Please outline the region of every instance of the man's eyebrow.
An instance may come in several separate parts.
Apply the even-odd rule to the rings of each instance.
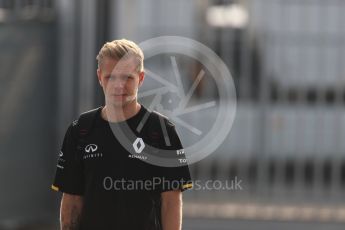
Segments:
[[[121,76],[134,76],[134,74],[132,73],[121,73],[117,75]]]
[[[108,77],[132,77],[136,76],[132,73],[112,73],[110,74],[106,74],[103,76]]]

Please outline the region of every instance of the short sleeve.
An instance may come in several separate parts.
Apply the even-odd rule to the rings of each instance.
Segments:
[[[172,167],[154,166],[154,177],[157,183],[157,188],[156,188],[159,192],[163,192],[173,190],[179,190],[184,191],[193,187],[192,181],[188,164],[186,160],[185,154],[184,150],[179,137],[177,133],[174,125],[168,121],[166,126],[169,139],[171,145],[164,149],[174,150],[176,151],[167,151],[172,154],[175,154],[176,160],[184,160],[186,161],[181,161],[181,166],[176,167]]]
[[[82,160],[79,155],[77,150],[76,145],[77,144],[72,131],[74,127],[73,125],[70,125],[65,135],[62,146],[61,150],[59,153],[59,157],[57,161],[57,165],[55,177],[54,181],[51,187],[53,190],[76,195],[83,195],[84,186],[83,173],[83,169]]]

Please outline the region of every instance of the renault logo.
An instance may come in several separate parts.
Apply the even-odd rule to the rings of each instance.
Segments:
[[[85,147],[85,152],[90,153],[90,152],[94,152],[98,149],[97,145],[93,144],[90,144]]]
[[[142,138],[138,138],[134,141],[133,146],[133,147],[136,153],[141,153],[143,150],[145,146],[144,142],[143,142]]]

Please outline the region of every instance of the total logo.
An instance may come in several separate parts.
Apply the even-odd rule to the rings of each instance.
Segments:
[[[145,144],[143,140],[141,140],[143,139],[138,137],[133,143],[132,145],[135,152],[138,154],[142,153],[143,149],[145,148]],[[145,156],[141,155],[137,155],[129,154],[128,157],[131,158],[135,158],[143,160],[145,160],[148,158]]]
[[[98,146],[95,144],[90,144],[86,145],[85,149],[85,153],[88,153],[84,155],[83,158],[84,159],[92,158],[96,158],[103,157],[103,154],[95,151],[99,150],[98,149]]]

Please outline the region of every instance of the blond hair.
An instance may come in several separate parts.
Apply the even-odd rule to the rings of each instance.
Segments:
[[[122,58],[131,57],[135,57],[138,61],[138,69],[137,67],[138,72],[140,72],[144,71],[144,64],[143,66],[144,55],[142,51],[138,45],[132,41],[125,39],[122,39],[118,40],[114,40],[110,42],[105,43],[101,49],[100,50],[96,58],[98,62],[98,67],[99,69],[105,57],[110,58],[117,60],[119,60]]]

